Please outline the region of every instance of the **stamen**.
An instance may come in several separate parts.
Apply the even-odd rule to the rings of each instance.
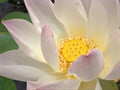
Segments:
[[[77,38],[79,37],[75,38],[71,37],[73,38],[70,38],[63,40],[60,42],[58,47],[59,49],[58,48],[59,52],[59,56],[60,60],[59,62],[60,66],[60,71],[63,72],[67,72],[68,69],[71,63],[76,60],[76,59],[82,55],[85,55],[86,54],[91,50],[96,47],[96,44],[92,41],[87,39]],[[72,76],[67,75],[70,77]]]

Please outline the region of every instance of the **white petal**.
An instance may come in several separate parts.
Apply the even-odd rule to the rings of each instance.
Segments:
[[[103,90],[99,81],[98,80],[96,86],[95,90]]]
[[[105,10],[100,1],[101,0],[94,0],[91,2],[91,6],[89,12],[89,18],[88,16],[89,22],[88,26],[89,32],[88,33],[88,37],[90,37],[90,39],[94,40],[97,44],[97,48],[98,46],[101,50],[105,50],[103,49],[107,46],[106,45],[108,38],[108,34],[109,36],[107,29],[106,31],[107,18],[107,14]]]
[[[44,89],[45,86],[49,86],[49,85],[62,80],[66,79],[65,75],[66,77],[66,74],[61,74],[63,73],[59,74],[61,73],[53,73],[54,75],[49,76],[51,75],[45,75],[45,78],[44,76],[39,79],[40,80],[33,82],[35,81],[28,81],[27,84],[27,90],[35,90],[40,87],[42,86]]]
[[[104,65],[104,60],[103,62],[104,59],[102,54],[97,48],[95,49],[94,49],[91,51],[86,55],[80,56],[76,61],[72,63],[69,69],[69,73],[72,74],[76,75],[80,80],[85,81],[89,81],[95,79],[101,71],[103,69]]]
[[[79,13],[82,11],[83,7],[81,10],[81,11],[77,8],[80,7],[81,7],[83,6],[79,6],[79,5],[83,5],[79,3],[78,7],[74,4],[72,0],[68,1],[70,0],[56,0],[54,6],[54,8],[53,9],[56,16],[65,26],[68,32],[71,36],[76,36],[85,37],[86,35],[86,22],[84,18],[85,17],[81,17],[84,16]]]
[[[120,60],[114,67],[110,73],[109,72],[108,76],[105,77],[105,79],[112,80],[116,80],[120,78]]]
[[[56,45],[52,31],[50,27],[46,25],[46,27],[45,25],[42,29],[41,36],[41,46],[43,54],[46,60],[51,67],[56,70],[59,71],[59,60],[57,46]]]
[[[60,80],[52,83],[50,83],[43,86],[40,86],[40,85],[37,87],[37,85],[33,85],[31,83],[28,83],[28,87],[27,90],[78,90],[78,88],[80,84],[80,81],[79,80]],[[33,88],[33,89],[30,89]],[[31,84],[31,85],[30,85]],[[33,87],[32,87],[33,86]]]
[[[41,51],[40,42],[40,34],[35,30],[36,28],[30,23],[24,20],[20,19],[13,19],[5,21],[2,22],[6,27],[13,37],[14,39],[22,50],[28,55],[38,60],[43,60],[45,62],[44,58]]]
[[[5,65],[0,65],[0,75],[10,78],[15,80],[26,81],[31,80],[29,81],[34,81],[38,80],[40,74],[39,69],[37,69],[33,67],[20,65],[11,65],[3,66]]]
[[[119,40],[120,36],[120,30],[115,30],[111,32],[108,41],[109,39],[107,46],[103,52],[103,53],[105,57],[105,62],[104,60],[105,65],[103,70],[100,74],[99,77],[101,78],[105,78],[112,70],[116,64],[116,62],[117,64],[120,58],[120,38]]]
[[[114,31],[110,33],[109,42],[108,41],[107,47],[104,52],[103,52],[107,60],[110,65],[111,68],[119,61],[120,57],[120,38],[119,40],[120,36],[120,30],[114,30]]]
[[[27,57],[24,53],[19,50],[11,50],[13,51],[9,51],[2,54],[0,54],[0,75],[8,77],[16,80],[26,81],[30,80],[28,81],[34,81],[39,79],[40,78],[44,78],[40,76],[43,76],[41,75],[47,76],[45,75],[53,70],[47,65],[43,63],[36,61],[29,57]]]
[[[18,50],[12,50],[14,51],[5,52],[7,53],[0,54],[0,75],[8,77],[16,80],[25,81],[31,81],[29,82],[33,81],[31,82],[35,81],[40,80],[39,83],[39,84],[43,85],[48,83],[53,82],[58,80],[65,79],[65,75],[67,74],[63,73],[58,73],[52,70],[47,64],[36,61],[28,57],[22,52]]]
[[[87,16],[89,16],[89,11],[91,4],[92,0],[81,0],[82,3],[85,9]]]
[[[107,28],[105,29],[110,30],[114,30],[118,29],[119,21],[119,13],[120,11],[119,6],[120,8],[119,4],[119,0],[100,0],[101,3],[105,9],[107,14],[107,22],[108,20],[107,24]]]
[[[68,0],[68,2],[71,2],[78,11],[82,17],[83,18],[84,18],[87,23],[87,17],[85,9],[83,4],[81,0]]]
[[[24,0],[26,6],[30,15],[34,25],[37,27],[40,32],[41,32],[40,27],[46,24],[50,25],[52,27],[53,31],[55,34],[57,39],[59,39],[62,35],[63,37],[67,35],[67,34],[64,27],[63,26],[56,18],[52,11],[52,9],[51,9],[53,5],[51,1],[49,0]]]

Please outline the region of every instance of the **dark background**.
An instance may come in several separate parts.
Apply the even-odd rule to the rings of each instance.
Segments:
[[[24,4],[23,0],[9,0],[9,1],[4,3],[0,3],[0,19],[9,13],[15,11],[27,12],[27,11]],[[50,0],[53,2],[54,2],[54,0]]]

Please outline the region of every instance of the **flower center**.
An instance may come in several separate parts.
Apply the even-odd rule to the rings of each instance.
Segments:
[[[96,44],[92,41],[87,39],[77,38],[67,38],[69,39],[65,39],[61,41],[60,40],[59,47],[59,52],[60,64],[59,62],[60,66],[60,71],[63,72],[67,72],[67,70],[72,62],[76,60],[76,59],[82,55],[85,55],[86,54],[91,50],[96,47]]]

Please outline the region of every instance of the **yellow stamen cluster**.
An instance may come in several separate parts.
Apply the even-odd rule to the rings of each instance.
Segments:
[[[76,60],[79,56],[87,54],[90,50],[96,47],[96,44],[90,40],[86,39],[78,38],[70,38],[60,41],[58,48],[59,46],[59,53],[60,63],[59,61],[60,67],[60,71],[63,72],[67,72],[68,69],[71,63]]]

